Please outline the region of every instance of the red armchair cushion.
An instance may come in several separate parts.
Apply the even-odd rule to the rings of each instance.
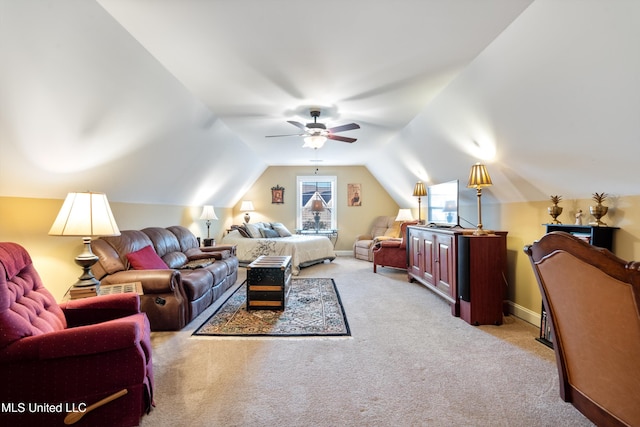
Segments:
[[[1,327],[0,340],[0,351],[21,338],[36,335],[63,330],[67,327],[66,320],[62,311],[49,291],[43,287],[41,280],[32,263],[29,255],[22,247],[14,243],[3,243],[0,247],[0,323]]]
[[[133,269],[139,270],[160,269],[168,269],[167,264],[162,260],[151,246],[145,246],[145,247],[137,251],[126,254],[126,256]]]

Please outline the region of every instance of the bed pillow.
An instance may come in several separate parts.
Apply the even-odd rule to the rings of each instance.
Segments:
[[[152,247],[149,245],[137,251],[126,254],[126,256],[132,268],[136,270],[159,269],[168,269],[167,264],[160,258]]]
[[[260,234],[260,229],[261,228],[256,225],[248,223],[244,225],[247,231],[251,238],[261,238],[262,236],[261,232]]]
[[[262,237],[267,238],[277,238],[281,237],[279,233],[276,230],[264,228],[260,228],[260,231],[262,235]]]
[[[288,237],[292,235],[290,231],[281,223],[271,223],[271,227],[278,233],[280,237]]]
[[[252,237],[249,234],[249,233],[244,225],[240,225],[240,226],[235,225],[230,228],[233,230],[237,230],[238,232],[242,237],[248,238]]]

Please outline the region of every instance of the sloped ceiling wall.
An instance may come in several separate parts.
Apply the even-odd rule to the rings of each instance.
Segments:
[[[0,2],[0,51],[3,61],[0,73],[0,195],[42,198],[64,198],[69,191],[105,191],[112,201],[160,204],[203,205],[214,197],[217,206],[232,206],[266,167],[263,161],[192,95],[98,5],[92,1],[4,1]]]
[[[589,198],[592,193],[604,191],[613,195],[634,195],[640,192],[635,174],[640,146],[640,1],[569,1],[537,0],[490,45],[398,135],[367,166],[401,205],[412,206],[411,191],[417,178],[436,183],[459,178],[466,185],[470,166],[478,161],[487,163],[494,185],[483,192],[483,201],[515,202],[545,200],[553,193],[569,198]],[[475,190],[462,190],[461,197],[474,200]]]
[[[92,1],[22,1],[0,0],[0,112],[0,196],[63,198],[68,191],[105,191],[113,201],[167,204],[233,206],[268,165],[188,91],[102,8]],[[547,199],[550,194],[562,194],[566,198],[588,197],[594,191],[620,195],[639,194],[634,174],[640,151],[640,2],[633,0],[536,0],[403,129],[376,153],[376,157],[365,164],[401,207],[416,207],[411,191],[417,178],[431,183],[459,178],[464,185],[470,166],[477,161],[486,161],[494,182],[482,200],[503,202]],[[472,190],[462,196],[473,200]]]

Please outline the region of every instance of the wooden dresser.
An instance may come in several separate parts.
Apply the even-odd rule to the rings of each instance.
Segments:
[[[407,231],[408,281],[416,281],[422,284],[450,303],[452,315],[461,317],[467,322],[474,325],[487,324],[502,324],[503,302],[506,292],[506,232],[499,231],[494,234],[483,236],[473,236],[473,230],[456,228],[432,228],[424,226],[408,226]]]

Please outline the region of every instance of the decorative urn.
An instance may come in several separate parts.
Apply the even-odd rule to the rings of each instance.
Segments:
[[[550,196],[553,206],[548,207],[548,211],[549,215],[553,218],[553,222],[551,223],[557,224],[561,224],[561,222],[557,220],[557,217],[562,213],[563,209],[562,207],[558,206],[558,203],[562,200],[562,196],[554,195],[556,196]]]
[[[608,194],[604,193],[593,193],[592,199],[598,204],[589,207],[590,213],[597,220],[591,225],[600,226],[606,226],[607,224],[601,221],[601,218],[607,214],[608,210],[607,206],[602,205],[602,202],[607,199]]]

